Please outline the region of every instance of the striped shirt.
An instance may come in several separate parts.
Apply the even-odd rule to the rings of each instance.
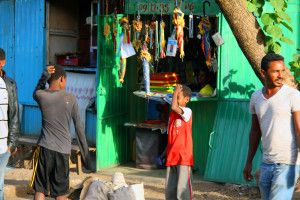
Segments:
[[[0,154],[2,154],[6,152],[7,150],[7,146],[8,128],[8,94],[7,90],[6,85],[3,79],[0,76]]]

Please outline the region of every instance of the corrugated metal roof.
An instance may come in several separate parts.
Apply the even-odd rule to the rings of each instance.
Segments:
[[[220,101],[218,105],[217,113],[214,127],[214,131],[211,135],[210,142],[210,149],[206,169],[204,176],[206,180],[221,182],[226,182],[243,184],[245,183],[242,172],[246,161],[248,149],[248,141],[251,124],[251,116],[248,110],[249,102],[247,101]],[[258,167],[260,162],[261,151],[259,147],[253,163],[253,168],[255,171]]]
[[[0,25],[1,23],[0,30],[0,48],[3,48],[6,53],[6,65],[4,69],[11,78],[15,78],[15,74],[14,53],[14,1],[12,0],[4,0],[0,1]]]
[[[15,0],[15,32],[16,30],[15,39],[15,53],[16,79],[18,87],[19,97],[19,103],[34,104],[34,101],[32,97],[32,93],[40,75],[45,66],[45,50],[46,52],[45,43],[45,1],[35,0]]]

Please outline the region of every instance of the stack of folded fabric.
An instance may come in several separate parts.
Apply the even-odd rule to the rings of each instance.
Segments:
[[[175,73],[171,73],[167,72],[169,73],[164,73],[152,74],[150,78],[150,88],[151,92],[168,93],[173,93],[174,89],[174,88],[179,81],[180,81],[179,77],[180,76]]]

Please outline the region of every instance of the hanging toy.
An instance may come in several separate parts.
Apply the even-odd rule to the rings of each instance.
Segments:
[[[149,43],[150,42],[149,31],[149,25],[147,24],[145,24],[145,43]]]
[[[176,30],[176,34],[178,45],[178,47],[180,51],[180,58],[183,59],[185,54],[184,51],[184,33],[183,28],[185,27],[184,14],[179,8],[175,8],[173,12],[173,19],[172,21],[175,26]]]
[[[164,31],[165,27],[165,25],[164,21],[161,21],[160,24],[160,58],[165,58],[166,56],[165,51],[165,47],[166,43]]]
[[[114,52],[116,52],[117,46],[117,40],[116,42],[117,36],[117,31],[118,33],[117,28],[117,17],[115,14],[114,18],[113,25],[112,37],[114,49]]]
[[[194,30],[193,19],[193,15],[194,14],[190,13],[189,18],[189,38],[193,38],[194,36],[193,37]]]
[[[146,96],[150,96],[150,67],[149,62],[153,59],[148,51],[148,50],[146,42],[145,42],[142,48],[140,55],[140,59],[142,60],[143,70],[144,85],[145,87]]]
[[[109,24],[108,23],[108,0],[106,0],[106,21],[104,27],[104,35],[107,40],[108,38],[108,37],[110,34],[110,29],[111,29]]]
[[[133,45],[136,51],[138,51],[141,47],[141,43],[142,45],[140,38],[140,34],[142,29],[142,25],[143,25],[142,21],[140,21],[140,17],[138,14],[137,20],[133,20],[132,24],[134,33],[133,36],[134,36],[133,41]]]
[[[159,59],[160,47],[159,43],[159,39],[158,35],[159,37],[158,25],[158,21],[155,21],[155,61],[158,61]]]
[[[202,36],[201,47],[204,53],[206,60],[206,64],[208,68],[211,68],[211,55],[210,38],[210,34],[211,24],[208,18],[205,17],[201,19],[199,25],[198,24],[199,32]]]
[[[153,46],[154,42],[153,43],[154,40],[154,36],[155,26],[156,28],[155,22],[151,22],[150,25],[150,49],[153,49],[154,45]]]

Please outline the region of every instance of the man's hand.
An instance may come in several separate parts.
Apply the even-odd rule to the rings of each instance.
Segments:
[[[247,163],[244,168],[243,172],[244,178],[246,181],[251,181],[253,178],[252,173],[251,175],[252,169],[252,163]]]
[[[48,66],[47,67],[47,71],[50,75],[51,74],[55,73],[55,67],[52,65]]]

